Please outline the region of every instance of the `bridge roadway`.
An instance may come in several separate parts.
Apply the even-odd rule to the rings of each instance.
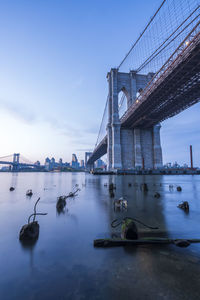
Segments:
[[[17,166],[32,167],[36,167],[34,168],[38,167],[37,165],[33,164],[23,163],[19,163],[7,161],[0,161],[0,165],[4,164],[7,165]],[[41,165],[40,165],[39,167],[44,167]]]
[[[147,128],[152,126],[175,115],[193,105],[200,100],[200,83],[199,85],[200,77],[200,31],[191,40],[185,48],[183,43],[182,46],[182,50],[178,49],[179,53],[174,59],[173,54],[166,63],[156,74],[144,90],[141,98],[135,101],[120,119],[121,127],[128,128]],[[107,153],[107,136],[105,136],[101,142],[97,145],[88,161],[88,164],[92,164],[103,155]]]

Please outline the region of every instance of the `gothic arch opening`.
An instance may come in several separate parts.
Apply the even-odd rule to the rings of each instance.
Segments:
[[[118,95],[118,106],[119,114],[119,118],[121,118],[126,111],[128,107],[128,95],[125,90],[121,90]]]

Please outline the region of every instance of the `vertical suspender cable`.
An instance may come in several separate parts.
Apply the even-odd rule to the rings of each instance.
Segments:
[[[149,26],[154,19],[157,14],[160,10],[166,1],[167,0],[164,0],[159,7],[155,13],[146,26],[143,31],[140,35],[136,41],[130,49],[129,51],[119,65],[118,68],[119,69],[122,65],[131,52],[139,41]]]

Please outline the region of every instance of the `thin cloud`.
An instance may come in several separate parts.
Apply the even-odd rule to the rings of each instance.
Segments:
[[[71,125],[67,124],[65,120],[61,120],[56,118],[49,115],[43,116],[39,116],[31,111],[25,106],[21,106],[17,104],[6,101],[1,101],[0,108],[4,109],[10,114],[21,121],[29,124],[33,124],[44,123],[51,127],[56,133],[65,137],[71,145],[70,146],[88,148],[83,150],[81,149],[78,151],[91,151],[94,147],[99,128],[98,124],[95,124],[92,126],[84,128],[84,123],[81,129],[80,128],[72,127]]]
[[[25,106],[23,107],[18,104],[12,103],[8,101],[2,100],[0,102],[0,108],[6,110],[9,114],[13,116],[17,119],[23,122],[30,124],[41,122],[43,122],[49,125],[53,129],[57,131],[58,131],[58,133],[63,135],[72,139],[83,138],[84,136],[84,131],[82,131],[78,129],[72,127],[65,122],[59,120],[55,118],[50,116],[46,116],[40,117],[40,118],[26,107]]]
[[[21,106],[17,104],[12,103],[4,100],[1,100],[0,103],[0,107],[5,110],[9,113],[14,116],[18,119],[24,122],[29,123],[34,123],[37,119],[36,114],[35,114],[26,108]]]

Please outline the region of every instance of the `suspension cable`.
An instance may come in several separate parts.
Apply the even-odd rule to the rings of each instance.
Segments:
[[[119,106],[118,104],[119,110],[121,108],[124,102],[125,98],[126,97],[124,93],[123,93],[121,98],[119,102]]]
[[[0,158],[1,159],[9,157],[12,157],[14,155],[12,154],[10,155],[8,155],[1,157]]]
[[[152,53],[142,64],[137,70],[138,73],[140,71],[153,60],[159,54],[172,42],[190,25],[200,16],[200,14],[199,14],[179,32],[176,36],[172,39],[162,48],[161,48],[181,27],[197,10],[200,6],[197,6],[197,8],[182,22],[168,38]],[[157,51],[160,49],[160,50],[158,53]]]
[[[20,157],[23,161],[24,159],[24,162],[29,164],[33,164],[34,163],[30,161],[22,155],[20,155]]]
[[[126,59],[135,47],[141,38],[152,22],[162,7],[166,1],[167,0],[163,0],[163,1],[155,13],[146,26],[136,41],[130,49],[124,58],[119,65],[118,68],[119,69],[122,65]]]
[[[109,98],[109,94],[107,97],[107,98],[104,110],[102,119],[100,127],[98,134],[97,139],[95,146],[96,147],[97,146],[100,135],[102,128],[104,119],[106,112],[106,110]]]

